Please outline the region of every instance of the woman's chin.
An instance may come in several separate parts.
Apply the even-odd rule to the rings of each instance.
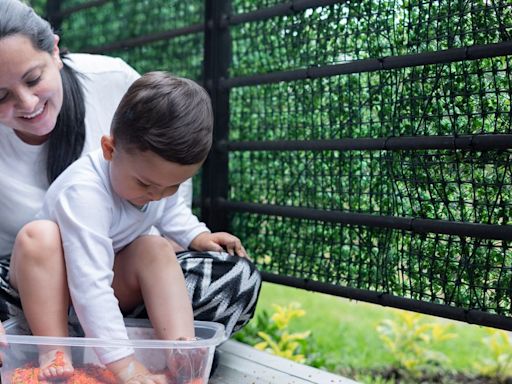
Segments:
[[[42,129],[39,131],[31,132],[27,132],[19,130],[15,130],[15,134],[24,142],[27,144],[34,145],[38,145],[42,144],[47,141],[52,130],[48,129]]]

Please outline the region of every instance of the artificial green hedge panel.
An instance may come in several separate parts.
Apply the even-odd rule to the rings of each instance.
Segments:
[[[284,276],[296,276],[307,280],[329,282],[336,285],[392,294],[398,296],[462,308],[477,309],[495,314],[510,316],[511,299],[510,295],[512,252],[511,246],[500,241],[472,239],[438,234],[420,235],[405,231],[362,227],[270,216],[240,213],[233,215],[233,222],[260,267],[267,271]]]
[[[303,140],[399,136],[498,133],[511,133],[510,121],[511,99],[510,80],[512,64],[512,56],[503,56],[495,58],[372,72],[368,72],[297,81],[290,83],[284,82],[248,87],[234,88],[231,93],[230,139],[235,140]]]
[[[512,56],[495,53],[512,41],[512,8],[509,0],[377,0],[343,1],[330,5],[302,7],[310,1],[233,0],[219,33],[224,33],[223,47],[209,58],[219,69],[228,64],[227,79],[217,79],[228,100],[229,105],[219,106],[230,115],[216,117],[227,124],[218,127],[227,139],[229,165],[226,201],[311,209],[403,219],[433,220],[440,225],[423,234],[408,230],[342,224],[325,221],[219,210],[218,215],[229,213],[230,230],[240,237],[260,269],[274,274],[423,301],[511,316],[512,256],[509,241],[449,234],[440,229],[449,222],[509,226],[512,211],[511,150],[507,148],[429,148],[415,147],[398,149],[296,150],[235,149],[237,144],[248,142],[302,141],[447,136],[454,139],[466,135],[512,134]],[[122,57],[141,72],[162,69],[203,82],[204,45],[211,35],[204,36],[203,28],[167,39],[152,36],[206,23],[204,1],[154,0],[150,1],[112,0],[71,14],[63,20],[60,30],[64,44],[74,51],[90,50]],[[62,1],[62,9],[88,4],[88,1]],[[294,76],[305,68],[318,75]],[[224,155],[216,146],[212,156]],[[41,10],[46,2],[33,0]],[[384,66],[391,60],[396,65],[391,68]],[[371,62],[382,65],[368,69]],[[470,56],[476,51],[484,57]],[[124,45],[108,48],[122,41]]]
[[[89,46],[96,46],[158,32],[186,27],[187,25],[202,23],[203,19],[203,1],[157,0],[151,1],[110,1],[99,7],[94,7],[73,14],[66,18],[62,25],[65,42],[75,50]],[[68,5],[66,1],[62,5],[63,10]]]
[[[454,59],[438,64],[420,64],[429,57],[419,55],[481,46],[491,50],[494,44],[510,41],[512,33],[512,8],[508,1],[370,1],[366,0],[325,6],[235,25],[232,29],[233,55],[229,76],[244,84],[230,89],[229,139],[234,142],[269,142],[293,140],[321,140],[405,137],[511,134],[512,56],[498,56],[474,60]],[[344,225],[321,221],[244,213],[231,214],[233,226],[252,253],[261,269],[278,275],[370,291],[503,315],[511,316],[512,252],[507,241],[435,233],[447,222],[509,225],[512,206],[511,150],[453,149],[355,150],[294,151],[233,150],[229,158],[229,200],[233,201],[390,217],[436,220],[440,225],[433,233],[419,234],[410,231]],[[305,79],[266,82],[265,74],[291,74],[293,70],[339,65],[354,62],[349,73]],[[388,57],[405,59],[400,68],[367,71],[356,66],[366,60],[384,60]],[[238,13],[254,11],[246,2],[232,2],[239,5]],[[405,61],[406,55],[415,55],[419,63]]]
[[[178,0],[126,1],[113,0],[97,6],[87,8],[71,14],[63,20],[60,30],[63,45],[75,52],[91,50],[96,53],[101,53],[121,57],[141,73],[153,70],[166,70],[178,75],[200,80],[202,75],[203,49],[203,39],[202,27],[198,33],[187,34],[171,39],[156,39],[144,44],[129,45],[121,49],[108,49],[102,50],[103,47],[122,41],[128,41],[195,25],[202,25],[204,17],[204,5],[202,1],[195,0],[183,2]],[[90,3],[86,1],[68,1],[61,2],[61,10],[66,10],[73,6]]]
[[[269,151],[235,152],[230,156],[230,199],[236,201],[249,201],[255,203],[383,215],[499,225],[509,224],[512,217],[512,170],[510,151],[463,151],[430,150],[426,151],[350,151],[343,152],[327,151],[310,152],[306,151],[293,151],[273,152]]]
[[[343,1],[338,4],[310,9],[294,14],[238,25],[232,29],[233,43],[233,63],[231,70],[231,77],[252,74],[286,70],[365,59],[437,51],[468,46],[496,43],[509,39],[512,34],[512,8],[509,1],[462,1],[455,0],[433,1],[366,1]]]

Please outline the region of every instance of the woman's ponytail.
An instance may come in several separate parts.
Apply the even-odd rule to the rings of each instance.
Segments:
[[[85,105],[83,92],[78,77],[78,73],[66,64],[66,55],[64,52],[61,56],[64,64],[61,73],[63,88],[63,104],[54,129],[51,133],[48,142],[47,167],[47,177],[50,184],[74,161],[80,157],[84,146],[85,138]]]

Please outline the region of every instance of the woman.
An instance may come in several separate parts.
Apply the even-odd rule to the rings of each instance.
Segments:
[[[29,284],[35,294],[29,298],[45,305],[49,323],[69,308],[69,294],[59,228],[50,221],[31,221],[40,208],[43,196],[50,183],[74,160],[98,146],[102,135],[108,133],[112,116],[121,97],[130,85],[139,75],[122,60],[95,55],[61,53],[58,46],[59,38],[53,32],[49,24],[19,0],[1,0],[0,5],[0,175],[0,211],[2,215],[0,227],[0,294],[7,304],[9,317],[16,314],[20,307],[18,296]],[[186,252],[178,254],[192,302],[196,319],[215,321],[224,323],[228,335],[248,322],[254,310],[261,281],[259,274],[247,259],[222,253]],[[160,236],[144,236],[144,241],[122,251],[125,257],[132,257],[152,244],[150,239],[161,240]],[[190,200],[190,191],[179,189],[180,198]],[[33,314],[24,313],[30,326]],[[54,337],[57,333],[51,327],[47,328]],[[62,324],[55,324],[55,329],[62,328]],[[32,329],[33,333],[42,334],[39,330]]]

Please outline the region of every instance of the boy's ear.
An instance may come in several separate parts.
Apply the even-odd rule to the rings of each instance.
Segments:
[[[104,159],[108,161],[112,160],[113,154],[115,147],[114,143],[114,139],[113,137],[108,135],[104,135],[101,139],[101,146],[103,154]]]

